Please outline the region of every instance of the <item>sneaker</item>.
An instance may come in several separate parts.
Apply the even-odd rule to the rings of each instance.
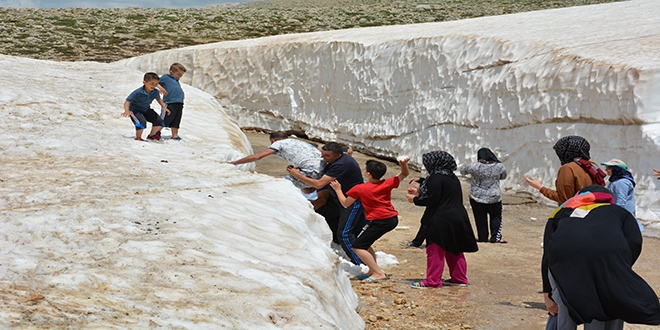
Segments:
[[[411,285],[412,288],[432,288],[430,287],[425,284],[421,282],[413,282]]]
[[[423,248],[422,245],[416,245],[411,241],[403,241],[405,242],[400,242],[400,243],[403,247],[410,248]]]
[[[443,280],[443,286],[454,286],[463,287],[467,287],[468,285],[467,283],[463,283],[455,282],[449,279],[447,280]]]
[[[160,140],[161,136],[158,134],[153,134],[155,135],[150,135],[146,138],[149,140],[156,140],[156,141]]]
[[[171,140],[180,141],[183,139],[179,136],[176,137],[172,138],[171,139]]]

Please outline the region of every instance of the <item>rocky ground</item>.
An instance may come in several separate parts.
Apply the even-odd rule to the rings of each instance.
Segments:
[[[466,254],[470,287],[445,287],[441,289],[418,289],[410,287],[411,282],[425,278],[426,262],[424,249],[404,248],[399,243],[413,238],[418,228],[423,209],[407,202],[405,195],[408,184],[403,184],[393,191],[393,204],[399,212],[399,228],[387,234],[374,244],[375,250],[394,255],[400,264],[383,269],[391,276],[390,281],[368,284],[353,281],[353,287],[360,300],[359,312],[370,330],[393,329],[423,329],[544,330],[547,316],[541,292],[542,288],[540,269],[542,250],[541,244],[545,222],[553,208],[536,203],[527,197],[504,193],[503,198],[503,237],[509,244],[479,243],[479,252]],[[634,268],[656,291],[660,293],[660,267],[656,253],[660,248],[660,239],[645,238],[643,251]],[[285,175],[286,162],[275,157],[268,157],[257,163],[255,171],[279,177]],[[247,130],[247,135],[256,153],[269,146],[268,135]],[[464,204],[474,225],[467,194],[469,187],[468,179],[464,178]],[[400,171],[397,164],[385,161],[388,166],[387,176],[395,175]],[[357,151],[354,156],[362,167],[370,157]],[[626,325],[626,329],[651,329],[651,326]],[[410,177],[421,175],[414,171]],[[449,274],[445,268],[445,279]]]
[[[449,20],[612,1],[605,0],[426,0],[331,0],[275,0],[271,1],[206,7],[201,9],[53,9],[45,10],[0,8],[0,53],[34,58],[65,61],[86,60],[108,62],[159,50],[218,41],[260,37],[271,35],[370,26]],[[409,282],[425,277],[425,254],[423,250],[402,247],[399,243],[410,239],[415,235],[423,209],[407,203],[404,186],[394,191],[393,202],[400,213],[400,227],[375,243],[375,249],[396,256],[400,264],[386,269],[391,276],[389,281],[372,284],[353,283],[361,303],[359,312],[370,329],[543,329],[546,316],[541,293],[540,267],[542,231],[551,208],[537,204],[524,196],[504,195],[504,237],[509,244],[480,243],[480,251],[467,255],[471,285],[466,288],[412,289]],[[660,250],[660,239],[645,239],[643,253],[634,268],[660,293],[660,265],[652,251]],[[285,165],[273,156],[257,164],[257,172],[278,176],[283,175]],[[267,135],[247,131],[256,152],[268,146]],[[369,157],[356,152],[356,158],[362,165]],[[394,175],[398,170],[396,164],[390,164],[389,174]],[[642,326],[627,326],[628,329],[647,329]]]
[[[588,4],[611,2],[616,0],[391,0],[272,0],[209,6],[201,8],[173,9],[18,9],[0,8],[0,53],[42,59],[73,61],[86,60],[108,62],[162,50],[212,42],[260,37],[272,35],[362,27],[451,20]]]

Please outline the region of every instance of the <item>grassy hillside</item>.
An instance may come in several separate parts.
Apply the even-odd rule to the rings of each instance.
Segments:
[[[273,0],[182,9],[16,9],[0,8],[0,53],[34,58],[71,61],[84,60],[108,62],[160,50],[220,41],[254,38],[272,35],[362,27],[452,20],[571,6],[610,2],[614,0],[386,0]]]

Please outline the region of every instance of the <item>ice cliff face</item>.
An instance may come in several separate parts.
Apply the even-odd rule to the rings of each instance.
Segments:
[[[90,328],[151,329],[157,328],[238,329],[312,328],[345,329],[364,328],[364,323],[356,312],[357,299],[335,253],[329,247],[331,235],[324,220],[314,213],[308,201],[287,181],[240,170],[223,162],[253,152],[245,136],[212,96],[186,85],[185,141],[134,142],[134,128],[129,119],[120,117],[127,94],[141,86],[142,74],[118,64],[44,62],[0,55],[0,74],[6,82],[0,90],[2,168],[0,176],[0,328]]]
[[[657,124],[660,112],[660,34],[660,1],[631,1],[618,3],[551,10],[450,22],[368,28],[282,36],[212,44],[160,52],[124,61],[127,66],[144,71],[151,70],[165,71],[171,62],[180,62],[192,69],[182,81],[215,95],[242,127],[304,131],[309,137],[346,142],[381,156],[412,155],[417,164],[421,163],[421,153],[442,148],[454,154],[460,163],[474,162],[479,147],[490,147],[503,159],[511,175],[503,184],[506,190],[532,191],[522,180],[525,175],[541,178],[544,185],[553,187],[559,163],[551,147],[559,137],[571,134],[584,135],[592,144],[592,159],[599,162],[618,157],[629,164],[637,181],[638,217],[649,220],[657,219],[660,209],[655,183],[649,175],[659,163]]]

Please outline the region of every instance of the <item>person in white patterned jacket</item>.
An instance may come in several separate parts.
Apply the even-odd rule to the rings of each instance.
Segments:
[[[469,191],[470,203],[473,213],[477,230],[477,242],[507,243],[507,241],[502,239],[502,198],[500,188],[500,180],[507,178],[507,172],[505,167],[491,150],[487,148],[481,148],[477,154],[478,162],[472,163],[461,168],[460,172],[463,176],[468,174],[472,176],[471,186]],[[490,217],[490,227],[488,224],[488,217]],[[489,226],[490,228],[490,238],[489,235]]]

